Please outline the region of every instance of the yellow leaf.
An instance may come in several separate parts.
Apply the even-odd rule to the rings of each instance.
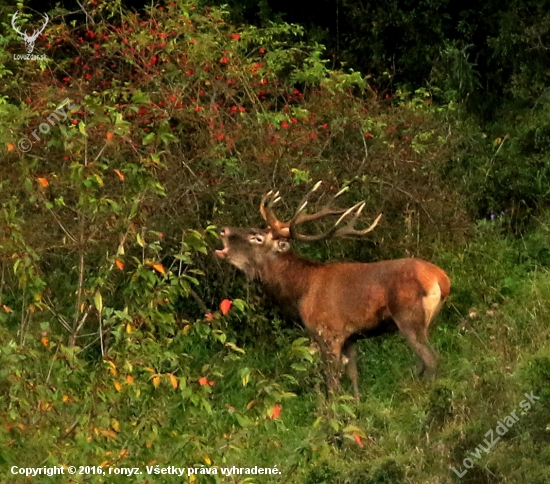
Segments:
[[[121,260],[117,259],[115,259],[115,263],[117,267],[119,270],[123,270],[124,268],[124,264]]]
[[[212,463],[211,459],[207,456],[206,457],[205,455],[204,460],[207,465],[211,465]]]
[[[154,369],[149,367],[145,367],[145,370],[151,373],[155,373],[155,370]]]
[[[133,329],[131,324],[129,322],[126,326],[126,331],[128,334],[132,333]]]
[[[193,474],[189,476],[189,483],[194,483],[196,480],[195,476]]]
[[[178,386],[178,381],[176,376],[171,373],[169,373],[169,378],[172,386],[175,390]]]
[[[47,188],[49,185],[49,183],[46,178],[37,178],[38,181],[42,187]]]
[[[101,467],[105,467],[109,465],[109,461],[103,461],[100,465]]]
[[[112,361],[108,360],[103,360],[110,366],[109,370],[110,372],[113,376],[117,375],[117,370],[115,365]]]
[[[12,311],[8,306],[4,305],[2,305],[2,307],[6,313],[11,313]]]
[[[7,149],[9,151],[13,151],[15,148],[14,144],[10,143],[6,143]]]
[[[111,427],[118,433],[120,430],[120,424],[117,419],[113,419],[111,423]]]
[[[163,265],[159,263],[155,264],[154,263],[153,267],[155,270],[164,275],[165,273],[166,275],[166,271]]]
[[[109,438],[115,439],[117,436],[117,434],[111,430],[103,430],[102,429],[101,434]]]
[[[41,338],[41,342],[43,346],[47,347],[49,344],[49,339],[45,336]]]
[[[154,387],[157,388],[159,386],[160,382],[160,376],[157,375],[153,377],[152,380]]]
[[[127,449],[123,449],[119,454],[119,458],[123,458],[124,457],[128,454],[128,450]]]
[[[252,407],[256,402],[257,401],[253,400],[249,402],[246,407],[249,411],[251,407],[252,409]]]
[[[62,400],[65,403],[71,400],[70,399],[68,396],[69,395],[63,395]]]
[[[116,381],[115,380],[114,385],[117,391],[122,391],[122,386],[120,382]]]
[[[134,383],[134,379],[131,375],[127,375],[126,378],[127,383],[131,385],[135,384]]]

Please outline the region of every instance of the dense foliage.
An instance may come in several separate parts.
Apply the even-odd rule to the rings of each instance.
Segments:
[[[141,466],[135,482],[158,482],[145,468],[173,466],[203,469],[176,482],[301,482],[308,483],[453,482],[455,472],[500,418],[510,413],[530,391],[540,398],[507,436],[467,472],[467,482],[548,482],[549,347],[546,304],[550,288],[548,240],[548,112],[544,20],[520,6],[470,19],[458,28],[475,36],[474,24],[499,23],[492,51],[530,50],[528,57],[510,56],[500,88],[508,103],[491,103],[490,110],[504,114],[482,122],[472,114],[480,105],[480,83],[500,75],[487,58],[480,68],[467,58],[470,47],[448,33],[445,14],[434,25],[423,12],[427,7],[376,9],[377,28],[355,21],[342,34],[342,60],[347,56],[356,70],[335,66],[311,32],[296,24],[269,21],[268,10],[257,25],[231,23],[229,11],[184,0],[150,6],[131,14],[117,2],[93,0],[75,18],[61,8],[54,11],[34,50],[48,58],[29,62],[15,57],[25,51],[20,37],[9,25],[13,9],[3,7],[0,45],[0,411],[2,415],[0,463],[10,466],[94,465],[106,469]],[[282,190],[281,216],[290,215],[306,190],[320,178],[328,194],[350,185],[344,204],[367,200],[366,221],[383,211],[383,222],[367,240],[296,247],[309,258],[369,260],[418,255],[443,265],[453,280],[453,295],[433,336],[444,363],[437,380],[422,382],[411,375],[412,353],[399,337],[364,342],[360,359],[362,403],[356,405],[346,394],[327,401],[322,395],[321,360],[300,329],[286,323],[255,286],[211,256],[220,245],[217,229],[224,225],[259,225],[258,200],[270,189]],[[207,475],[207,470],[234,466],[279,469],[272,477]],[[363,18],[374,13],[345,2],[340,11],[345,18]],[[400,53],[383,41],[389,37],[414,44],[415,52]],[[36,17],[19,5],[22,29],[36,27]],[[129,478],[110,474],[97,482],[123,482]],[[397,22],[413,39],[386,27]],[[357,57],[374,35],[368,57]],[[71,482],[87,481],[77,474]]]

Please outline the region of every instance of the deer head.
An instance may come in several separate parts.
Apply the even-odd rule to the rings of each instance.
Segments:
[[[27,53],[32,54],[36,41],[38,37],[44,30],[49,20],[48,14],[44,14],[45,22],[41,29],[37,30],[37,29],[34,30],[32,35],[28,35],[26,29],[23,33],[16,27],[15,22],[18,17],[19,13],[20,12],[16,11],[12,18],[11,24],[13,28],[18,34],[22,36],[25,43]]]
[[[364,235],[368,233],[376,227],[382,215],[380,214],[370,226],[363,230],[355,230],[354,225],[365,206],[365,202],[360,202],[348,209],[335,209],[331,207],[332,202],[347,191],[349,187],[344,188],[334,195],[329,202],[316,213],[306,214],[305,210],[313,193],[318,190],[323,182],[318,182],[302,199],[295,213],[288,222],[281,222],[274,214],[273,207],[280,201],[279,192],[274,193],[270,191],[262,199],[260,205],[260,213],[269,226],[265,229],[251,228],[238,228],[228,227],[223,229],[220,234],[224,245],[223,250],[216,250],[216,255],[221,258],[226,259],[232,264],[246,273],[248,277],[253,278],[261,272],[262,268],[272,261],[289,251],[291,247],[291,241],[317,241],[331,238]],[[318,220],[330,216],[340,216],[337,220],[328,230],[316,235],[300,234],[297,228],[304,223]],[[346,224],[342,224],[345,220],[349,220]]]

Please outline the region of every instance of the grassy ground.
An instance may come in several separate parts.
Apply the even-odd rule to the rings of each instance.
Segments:
[[[243,343],[246,353],[234,352],[214,340],[205,325],[181,329],[174,337],[143,330],[128,335],[118,334],[107,365],[88,353],[73,354],[67,349],[27,341],[24,347],[16,342],[14,334],[4,330],[1,336],[0,412],[4,417],[1,431],[0,463],[5,470],[2,482],[27,481],[10,474],[10,468],[61,465],[103,465],[103,469],[139,466],[143,474],[136,476],[65,476],[65,482],[263,482],[318,484],[323,483],[516,483],[547,484],[550,480],[550,261],[545,224],[535,233],[515,241],[501,237],[498,222],[482,223],[472,244],[443,254],[437,262],[448,270],[454,290],[431,336],[442,361],[436,378],[427,382],[414,377],[415,361],[411,350],[399,335],[361,341],[359,348],[362,402],[358,404],[346,396],[328,402],[321,391],[322,368],[317,355],[308,362],[308,345],[299,340],[302,331],[241,316],[239,324],[252,324]],[[217,467],[219,475],[148,475],[145,466]],[[280,476],[221,475],[220,468],[233,466],[278,468]],[[490,449],[488,443],[498,438],[497,424],[515,411],[517,419],[508,420],[510,427]],[[186,375],[206,375],[213,385],[198,383]],[[60,482],[59,478],[38,477],[32,482]],[[180,378],[176,390],[167,375],[171,372]],[[528,410],[526,394],[532,395]],[[258,325],[258,340],[252,338]]]

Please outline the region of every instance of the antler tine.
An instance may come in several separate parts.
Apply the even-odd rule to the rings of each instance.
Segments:
[[[26,35],[18,29],[15,24],[15,22],[19,15],[19,11],[16,11],[14,15],[12,17],[11,24],[13,28],[17,33],[21,35]],[[26,31],[25,32],[26,34]]]
[[[359,207],[364,202],[359,202],[359,203],[346,210],[330,210],[326,205],[321,211],[309,216],[304,216],[304,218],[308,217],[311,221],[321,216],[332,214],[342,214],[339,218],[329,229],[322,233],[317,235],[310,235],[298,234],[295,229],[295,225],[291,223],[290,228],[290,237],[296,240],[312,242],[326,239],[338,233],[338,227],[343,220],[351,213]],[[300,222],[302,222],[302,218],[300,218]]]
[[[334,232],[334,237],[344,237],[353,235],[358,236],[364,235],[372,231],[377,225],[381,218],[383,214],[379,214],[371,225],[367,228],[363,230],[355,230],[354,225],[363,209],[365,205],[363,201],[361,205],[354,215],[352,219],[343,227],[339,229]]]
[[[289,224],[279,221],[275,215],[272,208],[281,199],[279,196],[279,190],[275,193],[271,190],[263,196],[260,205],[260,213],[269,226],[278,236],[289,237]]]
[[[349,187],[345,187],[333,196],[318,212],[311,214],[301,214],[309,202],[309,198],[321,185],[323,181],[319,181],[302,199],[300,203],[297,211],[289,223],[292,225],[297,225],[316,220],[329,215],[340,215],[347,211],[343,209],[333,209],[330,207],[333,201],[344,193],[349,190]]]

